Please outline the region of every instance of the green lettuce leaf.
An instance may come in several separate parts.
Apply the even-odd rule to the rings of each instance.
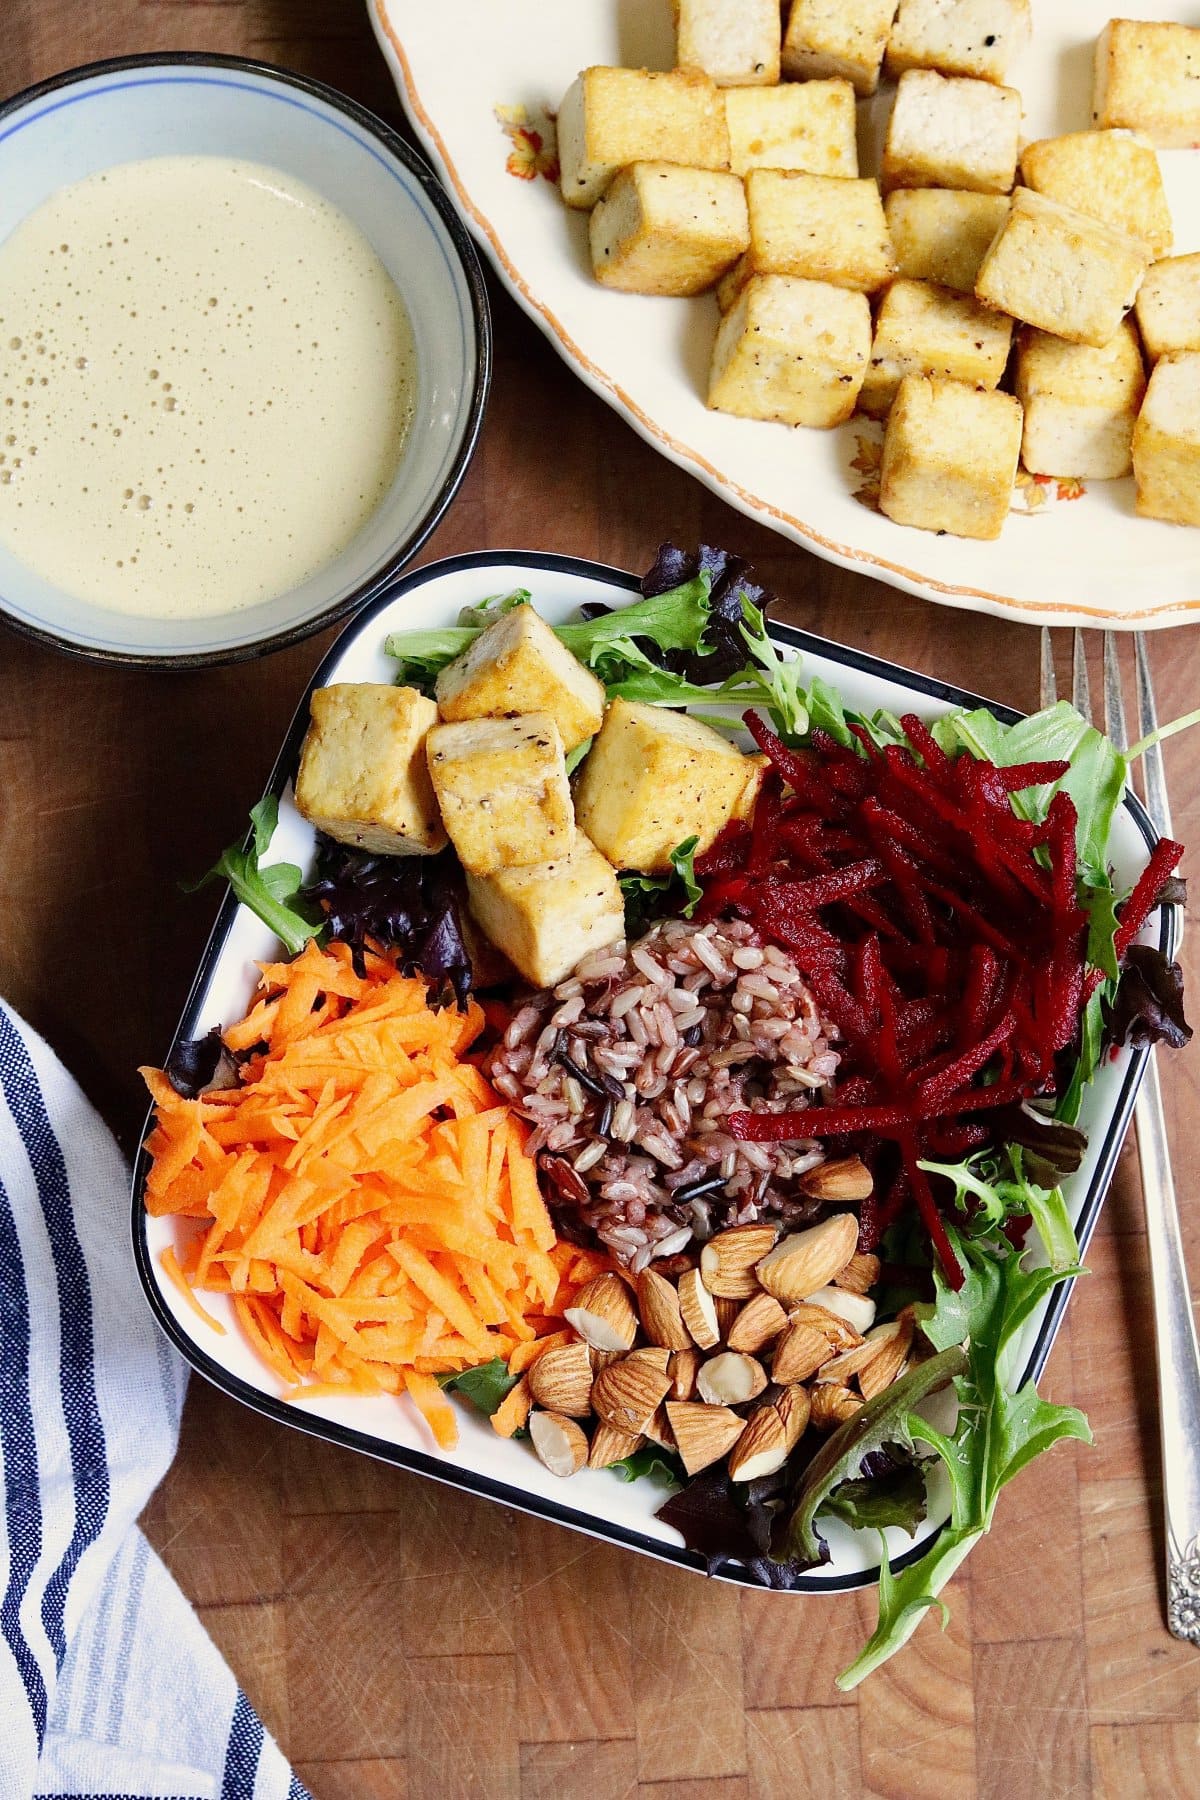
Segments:
[[[626,936],[631,940],[643,934],[656,919],[669,911],[691,918],[704,892],[695,874],[694,859],[698,838],[694,836],[678,844],[670,853],[673,874],[656,876],[633,871],[622,872],[618,878],[625,902]],[[673,901],[679,886],[683,887],[684,903],[677,907]]]
[[[914,1463],[909,1463],[891,1473],[844,1482],[831,1493],[823,1505],[823,1514],[837,1517],[855,1529],[883,1529],[893,1527],[904,1529],[911,1538],[927,1515],[926,1486],[923,1471]]]
[[[252,831],[248,843],[237,842],[227,847],[213,866],[195,881],[181,884],[184,892],[193,893],[213,880],[226,879],[240,903],[247,906],[275,932],[290,954],[297,955],[307,941],[321,931],[321,920],[299,894],[305,877],[297,865],[282,862],[262,867],[261,858],[267,853],[278,822],[278,799],[269,794],[250,811]]]
[[[681,1487],[687,1479],[682,1464],[670,1451],[648,1441],[643,1446],[626,1457],[606,1466],[627,1483],[647,1477]]]
[[[489,1362],[438,1377],[438,1382],[444,1391],[463,1394],[483,1416],[490,1417],[498,1408],[507,1395],[517,1384],[519,1377],[511,1373],[503,1359],[497,1356]]]

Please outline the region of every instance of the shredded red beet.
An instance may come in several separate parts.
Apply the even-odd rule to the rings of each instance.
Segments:
[[[951,1286],[962,1281],[922,1159],[967,1153],[989,1135],[977,1115],[1053,1088],[1055,1059],[1077,1036],[1081,1008],[1099,976],[1086,967],[1087,917],[1077,900],[1075,804],[1060,789],[1040,826],[1015,816],[1012,794],[1061,779],[1070,765],[1051,761],[1004,768],[965,755],[951,760],[917,717],[902,719],[910,746],[878,748],[859,730],[865,757],[817,732],[810,750],[791,750],[753,713],[745,724],[771,764],[752,826],[732,824],[695,868],[706,881],[702,918],[734,910],[797,957],[821,1005],[845,1039],[837,1103],[787,1114],[736,1113],[727,1121],[731,1136],[752,1142],[836,1137],[872,1160],[877,1192],[861,1208],[860,1247],[872,1250],[904,1208],[915,1205]],[[1119,956],[1129,946],[1182,853],[1179,845],[1161,842],[1124,908],[1116,941]]]

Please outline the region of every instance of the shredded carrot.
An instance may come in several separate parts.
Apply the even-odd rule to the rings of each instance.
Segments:
[[[594,1269],[589,1252],[562,1254],[525,1148],[526,1130],[466,1056],[485,1025],[481,1008],[433,1010],[423,982],[399,975],[391,959],[368,955],[365,976],[356,975],[346,947],[309,945],[292,963],[262,965],[259,997],[245,1019],[224,1032],[227,1045],[248,1054],[239,1087],[187,1100],[156,1070],[142,1070],[156,1105],[147,1210],[200,1220],[208,1226],[181,1265],[172,1249],[163,1254],[164,1271],[212,1325],[192,1289],[229,1293],[241,1330],[293,1400],[348,1393],[407,1393],[443,1449],[457,1442],[455,1416],[435,1377],[499,1357],[529,1359],[536,1340],[561,1336],[560,1298],[578,1286],[577,1264]]]
[[[504,1438],[510,1438],[525,1426],[532,1408],[532,1394],[527,1380],[523,1375],[491,1416],[491,1423],[497,1434]]]
[[[162,1252],[159,1260],[167,1276],[184,1297],[191,1308],[218,1334],[225,1335],[225,1326],[205,1309],[196,1297],[178,1261],[174,1248],[168,1245]]]
[[[572,1330],[562,1329],[549,1332],[535,1340],[524,1342],[516,1346],[509,1358],[508,1365],[510,1373],[520,1375],[547,1350],[564,1346],[573,1341],[575,1334]]]

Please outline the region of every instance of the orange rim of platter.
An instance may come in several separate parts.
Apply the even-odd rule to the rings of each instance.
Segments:
[[[388,15],[387,0],[371,0],[378,30],[386,37],[402,73],[406,98],[422,133],[434,147],[461,211],[474,223],[511,289],[597,389],[608,391],[637,424],[645,437],[664,446],[676,460],[703,472],[717,493],[734,494],[748,515],[773,520],[806,543],[828,552],[833,560],[886,572],[919,590],[933,590],[942,595],[978,601],[1010,613],[1057,614],[1086,617],[1136,628],[1141,621],[1177,613],[1200,611],[1200,599],[1167,603],[1124,613],[1078,603],[1023,600],[975,588],[944,583],[873,554],[827,539],[810,525],[744,489],[694,449],[671,436],[581,350],[551,310],[532,291],[512,263],[492,223],[468,195],[447,146],[420,97],[408,58]]]

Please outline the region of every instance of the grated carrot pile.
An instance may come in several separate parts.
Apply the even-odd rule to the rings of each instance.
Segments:
[[[444,1449],[458,1441],[454,1415],[434,1376],[512,1354],[557,1329],[570,1293],[593,1273],[594,1254],[558,1243],[524,1147],[526,1129],[466,1056],[485,1023],[480,1008],[432,1010],[423,981],[398,975],[391,960],[373,955],[360,978],[344,945],[309,945],[291,963],[263,965],[259,998],[247,1017],[223,1034],[231,1050],[249,1053],[239,1086],[185,1100],[160,1070],[141,1070],[157,1107],[145,1201],[149,1213],[181,1215],[203,1226],[166,1273],[191,1289],[228,1293],[243,1331],[294,1398],[332,1392],[409,1393]]]

